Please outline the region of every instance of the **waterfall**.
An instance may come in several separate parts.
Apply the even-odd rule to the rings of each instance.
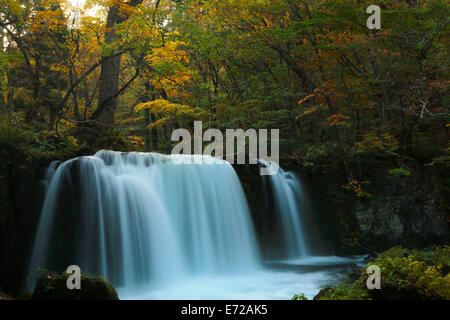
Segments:
[[[83,272],[103,275],[116,286],[132,288],[144,285],[156,286],[174,282],[183,277],[199,274],[222,274],[258,269],[261,264],[247,202],[239,180],[232,166],[226,161],[208,157],[209,164],[176,164],[177,156],[169,156],[153,153],[124,153],[102,150],[92,156],[80,157],[50,167],[46,177],[48,185],[40,218],[30,264],[30,272],[40,267],[61,272],[71,265],[79,265]]]
[[[276,214],[281,226],[279,232],[282,239],[282,247],[286,252],[288,259],[303,258],[309,256],[304,227],[302,223],[301,217],[305,210],[304,202],[306,201],[302,188],[301,183],[297,176],[291,172],[285,172],[282,168],[277,166],[279,171],[274,174],[262,177],[269,180],[271,193],[273,198],[273,208],[267,208],[276,212],[268,214]],[[271,167],[271,163],[263,160],[259,160],[260,164],[265,167]]]
[[[358,259],[329,256],[312,256],[311,251],[317,252],[317,245],[311,246],[313,231],[305,194],[300,180],[292,173],[280,169],[273,175],[263,175],[264,192],[260,198],[261,205],[266,202],[268,210],[256,211],[251,218],[244,192],[236,172],[228,162],[207,156],[162,155],[155,153],[126,153],[102,150],[91,156],[78,157],[62,163],[54,162],[50,165],[42,183],[46,191],[31,258],[29,272],[32,277],[38,267],[61,273],[70,265],[78,265],[84,273],[102,275],[116,287],[121,299],[287,299],[302,291],[311,299],[325,284],[334,284],[348,265],[358,263]],[[272,168],[273,164],[260,160],[259,164]],[[31,282],[27,289],[32,290]]]

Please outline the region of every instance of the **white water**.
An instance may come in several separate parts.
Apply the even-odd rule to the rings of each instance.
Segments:
[[[223,274],[255,270],[261,265],[245,196],[234,169],[225,161],[215,159],[213,164],[173,164],[173,157],[156,154],[124,153],[101,151],[94,156],[77,158],[61,164],[52,175],[46,196],[37,232],[31,263],[31,270],[41,267],[54,270],[61,266],[73,264],[79,265],[83,271],[103,275],[115,285],[127,288],[150,286],[155,287],[198,274],[206,275]],[[74,210],[65,203],[64,193],[77,193],[74,203],[80,206]],[[76,216],[65,221],[66,216]]]
[[[303,213],[301,209],[301,203],[300,203],[303,193],[300,182],[294,173],[286,172],[280,167],[277,173],[272,175],[267,176],[270,181],[274,195],[276,213],[280,215],[283,227],[284,244],[287,249],[289,259],[295,259],[309,256],[309,253],[302,224],[300,217]],[[259,160],[262,165],[270,167],[270,163],[263,160]]]
[[[310,299],[323,287],[337,282],[346,266],[355,263],[352,259],[310,257],[303,236],[296,193],[300,192],[298,181],[282,171],[270,177],[279,213],[282,217],[286,245],[289,253],[287,261],[278,261],[262,264],[245,196],[238,178],[232,166],[225,161],[209,158],[201,158],[213,164],[174,164],[181,156],[167,156],[151,153],[123,153],[108,151],[100,151],[93,156],[72,159],[59,165],[51,164],[46,176],[47,189],[31,260],[30,272],[40,268],[61,272],[71,264],[79,265],[82,271],[104,276],[117,287],[120,299],[290,299],[294,293],[303,293]]]
[[[186,277],[182,281],[159,288],[143,288],[139,290],[129,290],[125,288],[117,288],[121,299],[161,299],[165,300],[180,299],[195,300],[193,299],[232,300],[284,300],[289,299],[296,294],[304,294],[308,299],[312,299],[322,288],[337,285],[349,271],[350,266],[363,266],[363,256],[348,257],[324,256],[317,256],[292,260],[274,261],[266,262],[263,269],[229,275]]]

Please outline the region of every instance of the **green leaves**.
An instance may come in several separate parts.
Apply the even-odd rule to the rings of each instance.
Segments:
[[[399,175],[410,176],[412,172],[406,169],[400,168],[396,168],[394,169],[390,169],[388,172],[389,174],[394,175]]]

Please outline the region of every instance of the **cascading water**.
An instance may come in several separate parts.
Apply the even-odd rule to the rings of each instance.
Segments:
[[[116,286],[121,298],[146,299],[289,299],[293,294],[302,293],[311,298],[325,285],[336,283],[345,265],[355,263],[353,259],[333,257],[309,257],[301,220],[301,185],[294,175],[281,169],[276,175],[267,176],[271,188],[262,197],[273,199],[275,209],[267,213],[281,223],[276,227],[269,222],[264,226],[270,229],[281,228],[283,252],[287,251],[288,261],[275,261],[264,266],[260,257],[252,222],[243,190],[235,171],[228,162],[210,157],[196,156],[168,156],[152,153],[124,153],[109,151],[99,151],[93,156],[75,158],[60,164],[55,162],[49,167],[45,180],[46,192],[31,259],[30,273],[39,268],[62,272],[70,265],[79,265],[83,272],[102,275]],[[200,164],[179,164],[180,160],[202,160]],[[317,265],[311,270],[310,264]],[[300,258],[297,262],[291,258]]]
[[[260,264],[255,237],[244,193],[234,169],[226,161],[209,158],[212,164],[176,164],[174,160],[179,156],[167,156],[150,153],[123,153],[108,151],[100,151],[93,156],[76,158],[63,163],[59,167],[51,166],[47,178],[49,182],[38,228],[31,261],[31,271],[40,267],[61,271],[73,264],[81,266],[82,271],[103,275],[116,286],[128,288],[150,285],[154,287],[191,275],[200,274],[226,274],[234,271],[255,270]]]
[[[304,208],[301,203],[305,201],[300,181],[294,173],[290,172],[285,172],[281,167],[277,166],[279,170],[274,174],[262,177],[270,181],[270,187],[274,200],[274,210],[279,217],[281,222],[280,232],[283,239],[283,247],[287,254],[288,259],[302,258],[310,255],[309,254],[304,229],[301,219],[302,212]],[[262,166],[270,168],[272,164],[263,160],[258,160]]]

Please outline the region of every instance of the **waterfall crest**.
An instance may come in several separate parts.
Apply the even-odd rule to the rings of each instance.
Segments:
[[[242,187],[232,166],[225,161],[211,158],[208,164],[174,164],[176,157],[152,153],[124,153],[102,150],[91,156],[76,158],[62,163],[55,170],[55,165],[51,166],[47,176],[48,186],[38,227],[30,265],[30,272],[40,267],[61,272],[71,264],[80,265],[83,272],[103,275],[117,287],[137,287],[143,285],[156,285],[175,281],[187,275],[204,274],[220,274],[238,271],[258,269],[261,264],[249,211]]]

